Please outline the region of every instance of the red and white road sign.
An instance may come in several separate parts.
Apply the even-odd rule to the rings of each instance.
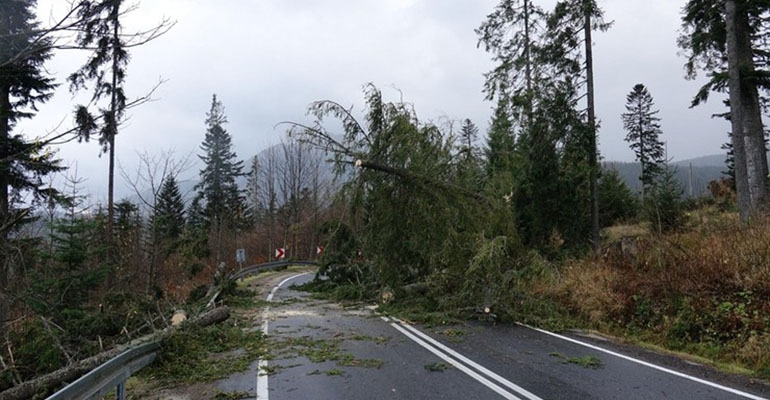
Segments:
[[[317,255],[321,255],[323,253],[324,249],[324,247],[322,246],[317,246]]]
[[[285,258],[285,249],[283,248],[276,248],[275,251],[275,258],[277,259],[281,259]]]

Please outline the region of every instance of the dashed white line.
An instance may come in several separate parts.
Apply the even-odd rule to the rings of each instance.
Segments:
[[[258,362],[256,396],[256,400],[269,400],[268,383],[268,374],[264,372],[268,364],[267,360],[260,358]],[[266,302],[271,302],[277,290],[289,281],[298,277],[309,274],[307,273],[303,273],[290,276],[281,281],[279,284],[272,289],[266,298]],[[266,337],[268,334],[268,321],[270,307],[266,306],[263,312],[262,332]]]

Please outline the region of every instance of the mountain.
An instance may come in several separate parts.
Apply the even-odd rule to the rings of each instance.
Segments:
[[[689,167],[690,164],[694,167],[709,167],[718,166],[722,168],[726,169],[725,161],[727,156],[724,154],[718,154],[716,155],[709,155],[681,161],[675,161],[670,164],[676,165],[680,167]]]
[[[684,191],[683,196],[696,198],[709,195],[710,193],[707,187],[708,183],[714,180],[717,180],[725,176],[722,172],[726,169],[723,163],[714,165],[713,162],[717,156],[708,156],[691,160],[687,160],[671,164],[676,170],[676,176]],[[617,162],[603,162],[604,169],[615,169],[633,192],[640,193],[641,189],[641,184],[639,177],[641,174],[641,166],[639,163]],[[707,163],[712,161],[712,165]]]

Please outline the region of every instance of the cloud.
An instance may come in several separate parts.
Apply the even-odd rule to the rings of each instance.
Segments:
[[[163,38],[131,51],[127,88],[128,97],[142,96],[162,78],[167,80],[156,93],[157,100],[132,111],[117,140],[117,156],[125,169],[137,168],[136,152],[174,148],[179,154],[196,153],[205,133],[204,119],[214,92],[223,101],[237,154],[244,159],[283,138],[283,129],[274,125],[283,120],[304,121],[306,105],[318,99],[332,99],[361,111],[364,103],[361,87],[371,81],[382,89],[386,100],[397,101],[402,94],[424,120],[471,118],[485,132],[493,105],[482,98],[483,73],[492,68],[489,55],[476,47],[478,39],[473,31],[498,2],[494,1],[449,0],[440,2],[424,0],[359,1],[271,0],[167,0],[141,2],[138,9],[125,21],[126,31],[148,28],[166,16],[178,22]],[[597,110],[602,123],[599,140],[605,159],[630,160],[633,156],[624,140],[620,118],[628,91],[639,81],[649,87],[660,109],[669,155],[678,159],[718,153],[727,125],[709,117],[722,106],[716,97],[709,106],[690,111],[688,102],[700,83],[685,81],[675,42],[682,0],[603,0],[607,18],[616,22],[609,32],[595,34]],[[106,187],[106,158],[99,158],[96,144],[67,144],[60,153],[66,160],[77,160],[81,174],[89,176],[88,191],[102,197]],[[65,119],[67,125],[74,102],[64,86],[36,119],[21,125],[27,135],[49,129]],[[62,52],[47,67],[62,81],[81,61],[82,55]],[[39,1],[40,16],[58,12],[54,0]],[[119,195],[128,195],[126,186],[119,183]],[[554,0],[540,2],[544,8],[550,8]],[[200,166],[189,171],[193,176]]]

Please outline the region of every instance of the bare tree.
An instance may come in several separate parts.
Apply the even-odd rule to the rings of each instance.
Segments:
[[[178,159],[174,157],[174,152],[171,148],[156,154],[152,154],[146,151],[137,154],[140,164],[133,176],[129,175],[125,169],[119,168],[122,177],[132,189],[144,208],[145,219],[149,221],[156,211],[159,197],[163,184],[170,177],[176,178],[192,166],[191,154],[188,154]],[[160,261],[159,259],[162,239],[154,224],[148,224],[149,229],[144,238],[144,246],[147,257],[147,282],[146,289],[148,294],[156,284],[157,272]]]

